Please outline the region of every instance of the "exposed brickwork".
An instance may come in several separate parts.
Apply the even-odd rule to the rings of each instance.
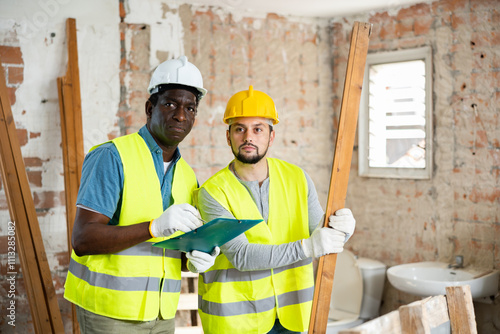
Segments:
[[[356,214],[358,225],[349,247],[360,255],[378,259],[389,265],[427,260],[452,261],[454,255],[464,255],[466,265],[500,269],[500,194],[499,163],[500,159],[499,84],[499,1],[457,1],[437,1],[430,4],[420,4],[400,10],[393,15],[383,12],[363,17],[368,22],[373,23],[369,52],[404,49],[430,45],[433,51],[434,141],[434,172],[431,180],[414,181],[408,180],[361,178],[357,175],[357,165],[352,169],[347,202]],[[349,33],[354,19],[334,24],[332,36],[335,81],[342,82],[349,42],[344,35]],[[493,320],[500,311],[499,306],[483,306],[475,308],[479,319],[487,319],[478,323],[479,333],[492,333],[500,324]],[[387,282],[383,311],[389,312],[416,299],[397,291]],[[337,98],[341,97],[341,84],[334,86]]]
[[[24,69],[22,56],[21,51],[19,47],[9,46],[4,46],[0,45],[0,60],[4,69],[4,73],[8,92],[11,103],[13,105],[16,101],[16,97],[15,93],[19,85],[23,79],[23,69]]]
[[[0,59],[2,62],[2,64],[23,65],[22,53],[19,47],[9,46],[0,46]]]
[[[149,96],[147,92],[150,76],[149,54],[150,32],[149,26],[145,24],[134,24],[120,23],[121,50],[120,71],[120,102],[118,115],[120,118],[119,124],[121,135],[135,132],[144,125],[146,119],[144,106],[146,101]]]
[[[194,167],[200,182],[204,181],[216,171],[228,164],[232,157],[225,138],[225,126],[222,122],[222,115],[227,101],[235,92],[246,89],[251,84],[258,90],[264,91],[275,100],[281,122],[276,126],[276,139],[270,151],[271,156],[282,158],[305,168],[315,181],[322,200],[326,198],[327,184],[321,181],[329,177],[328,166],[332,156],[332,139],[329,134],[333,121],[331,110],[332,106],[329,40],[329,29],[313,23],[297,23],[272,13],[263,19],[243,18],[237,20],[231,15],[214,15],[212,11],[192,12],[189,6],[180,6],[179,11],[184,27],[184,47],[189,59],[199,67],[204,77],[204,85],[210,92],[200,105],[196,124],[188,141],[181,144],[183,155]]]

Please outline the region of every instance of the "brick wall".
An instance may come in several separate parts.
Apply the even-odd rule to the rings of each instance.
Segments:
[[[232,155],[225,139],[225,128],[222,118],[227,100],[238,91],[247,89],[250,84],[254,85],[254,89],[264,91],[275,100],[281,122],[276,126],[277,135],[270,155],[280,158],[284,158],[305,168],[316,182],[322,201],[326,201],[327,185],[322,181],[330,176],[329,166],[333,156],[332,109],[329,33],[327,25],[314,20],[293,21],[271,14],[264,18],[236,18],[228,12],[218,9],[198,10],[194,7],[182,5],[178,8],[170,8],[164,5],[162,18],[174,13],[180,17],[183,30],[184,53],[202,72],[205,87],[210,91],[200,105],[195,125],[191,133],[181,145],[183,157],[193,166],[201,183],[232,160]],[[144,102],[147,97],[145,93],[153,67],[148,61],[151,57],[151,50],[144,42],[148,40],[152,28],[147,24],[129,23],[124,11],[121,32],[122,48],[121,69],[120,133],[132,132],[145,122],[144,113]],[[157,50],[155,55],[159,62],[178,56],[166,50]],[[165,19],[154,24],[169,24]]]
[[[132,133],[137,131],[146,123],[145,108],[145,102],[149,96],[147,89],[150,78],[150,66],[149,62],[150,56],[149,52],[150,34],[149,26],[145,24],[134,24],[120,23],[120,38],[122,57],[120,61],[120,101],[118,113],[120,134],[122,135]]]
[[[264,18],[245,18],[237,19],[229,13],[216,15],[211,11],[193,11],[187,6],[180,6],[179,11],[184,27],[184,48],[189,59],[199,67],[204,77],[204,83],[209,92],[205,100],[201,102],[196,123],[189,138],[181,144],[184,157],[194,168],[201,183],[216,171],[227,165],[233,158],[225,138],[225,128],[222,118],[227,100],[236,92],[247,89],[251,83],[256,90],[264,91],[274,99],[279,115],[280,122],[276,127],[276,139],[270,151],[271,156],[285,159],[306,169],[316,183],[323,203],[326,199],[327,189],[324,180],[329,178],[329,166],[333,157],[332,138],[332,109],[329,33],[326,25],[322,26],[316,22],[295,22],[272,14]]]
[[[500,47],[500,1],[460,1],[437,1],[430,4],[420,4],[394,12],[386,12],[343,19],[334,23],[332,37],[334,68],[335,110],[339,110],[339,105],[349,43],[348,35],[355,20],[373,23],[369,52],[386,51],[431,46],[433,51],[434,164],[432,180],[409,180],[362,178],[357,175],[357,150],[354,155],[347,202],[356,214],[358,225],[349,247],[360,255],[378,259],[390,266],[414,261],[433,260],[452,262],[455,255],[464,255],[466,265],[500,269],[500,186],[499,177],[500,155],[499,91]],[[475,303],[479,333],[498,333],[500,326],[500,306]],[[397,291],[387,282],[382,312],[391,311],[416,298]]]

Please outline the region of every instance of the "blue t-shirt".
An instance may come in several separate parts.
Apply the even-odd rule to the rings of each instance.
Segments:
[[[117,149],[112,142],[108,142],[101,145],[90,152],[86,156],[83,163],[81,181],[76,204],[83,206],[96,211],[110,218],[109,225],[116,225],[118,224],[121,207],[123,191],[124,175],[122,162]],[[146,126],[143,126],[138,133],[144,140],[150,150],[154,163],[155,169],[161,185],[161,192],[163,200],[163,210],[165,210],[172,204],[173,200],[171,194],[174,167],[181,156],[177,147],[172,160],[166,172],[164,172],[163,154],[162,150],[149,132]]]

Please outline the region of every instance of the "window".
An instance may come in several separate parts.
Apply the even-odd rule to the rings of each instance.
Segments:
[[[359,176],[394,178],[427,179],[431,177],[432,173],[432,77],[431,51],[430,47],[416,49],[370,54],[367,57],[360,109],[359,126]]]

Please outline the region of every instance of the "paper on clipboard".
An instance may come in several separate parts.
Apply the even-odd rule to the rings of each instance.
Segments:
[[[242,220],[226,218],[217,218],[196,229],[176,237],[152,244],[154,246],[168,249],[179,250],[185,252],[189,252],[193,250],[197,250],[209,253],[217,246],[220,246],[231,240],[264,220],[259,219],[255,220]]]

